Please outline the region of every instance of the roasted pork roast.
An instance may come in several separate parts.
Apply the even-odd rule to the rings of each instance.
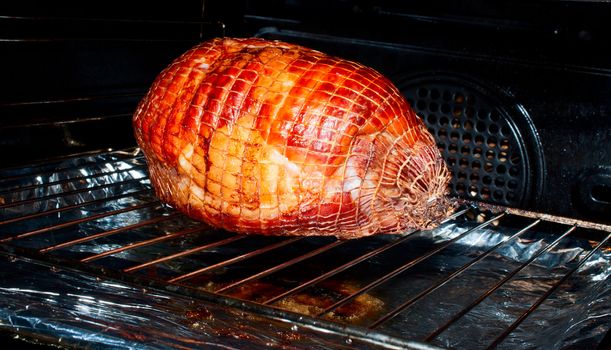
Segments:
[[[331,235],[343,238],[354,238],[381,233],[401,233],[408,229],[432,227],[452,209],[446,191],[450,176],[433,138],[394,85],[380,73],[363,65],[292,44],[260,39],[235,39],[223,38],[205,42],[184,53],[160,74],[138,107],[133,120],[136,138],[147,159],[152,183],[160,199],[191,217],[233,232],[272,235]]]

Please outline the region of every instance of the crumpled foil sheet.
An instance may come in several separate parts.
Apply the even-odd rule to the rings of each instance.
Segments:
[[[61,346],[94,349],[265,349],[273,348],[290,349],[306,348],[313,349],[380,349],[384,347],[325,331],[296,326],[286,321],[274,320],[236,309],[231,309],[179,296],[166,294],[114,281],[102,279],[67,270],[62,270],[20,259],[0,255],[0,269],[3,273],[3,278],[0,282],[0,329],[8,330],[32,339],[41,338]]]
[[[531,314],[496,348],[501,349],[595,349],[609,330],[611,323],[611,251],[608,247],[598,251]],[[588,241],[569,236],[552,249],[535,260],[436,338],[432,343],[439,346],[460,349],[484,349],[557,281],[582,260],[593,247]],[[422,339],[512,271],[518,268],[539,250],[557,238],[562,232],[553,235],[533,230],[520,238],[510,241],[448,283],[402,313],[390,322],[381,326],[378,330],[410,339]],[[415,274],[416,278],[405,281],[398,278],[385,286],[393,295],[401,295],[403,300],[407,300],[421,290],[452,272],[517,231],[500,227],[474,231],[440,254],[436,255]],[[433,239],[442,241],[465,230],[452,225],[448,225],[434,233]]]
[[[290,322],[227,306],[148,289],[126,282],[117,282],[66,269],[58,269],[1,253],[0,258],[0,327],[17,333],[87,348],[322,348],[374,348],[384,345],[379,334],[374,343],[314,327],[294,327]],[[16,169],[0,172],[0,205],[43,197],[44,201],[35,201],[0,209],[0,221],[73,205],[72,209],[0,226],[0,238],[63,223],[67,221],[147,203],[152,205],[8,243],[23,249],[36,249],[171,214],[171,210],[156,202],[142,158],[125,153],[110,153],[74,159],[26,170]],[[420,341],[468,304],[559,236],[567,227],[538,225],[512,241],[507,239],[532,220],[520,217],[502,218],[499,225],[474,230],[428,259],[368,292],[368,296],[385,302],[380,316],[457,270],[500,242],[506,242],[461,274],[375,329],[391,338]],[[608,331],[611,323],[611,252],[607,245],[597,252],[499,345],[500,349],[550,349],[595,348]],[[541,295],[580,261],[593,247],[587,238],[570,235],[524,268],[500,288],[431,342],[433,346],[470,349],[485,348]],[[451,221],[434,230],[414,234],[412,239],[331,278],[338,285],[361,287],[402,263],[418,257],[473,228],[478,223],[463,219]],[[330,243],[334,239],[313,237],[295,242],[253,260],[232,264],[185,282],[187,287],[211,291],[229,281],[245,277],[277,262]],[[274,286],[290,286],[312,277],[307,272],[329,269],[394,240],[397,236],[378,236],[348,242],[324,254],[262,279],[263,283]],[[147,227],[141,227],[51,252],[49,256],[75,260],[129,244],[201,225],[182,216],[176,216]],[[167,279],[284,239],[275,237],[248,237],[234,243],[191,255],[136,272],[137,276]],[[222,231],[206,229],[165,242],[122,252],[93,262],[94,266],[113,271],[232,236]],[[43,173],[36,176],[1,180],[26,171]],[[365,327],[376,318],[353,321],[356,326]],[[77,181],[61,182],[75,176],[83,177]],[[60,181],[55,185],[26,187]],[[104,198],[116,199],[86,204]],[[72,190],[72,195],[59,195]]]

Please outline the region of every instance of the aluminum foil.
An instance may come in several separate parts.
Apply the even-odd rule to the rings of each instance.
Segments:
[[[542,223],[514,238],[509,238],[534,220],[510,215],[484,228],[474,229],[479,223],[460,217],[432,231],[416,233],[403,243],[303,291],[302,295],[342,297],[333,288],[356,290],[398,267],[450,242],[436,254],[367,292],[365,296],[381,307],[369,315],[347,321],[326,315],[321,325],[311,318],[276,317],[278,311],[247,303],[236,308],[222,305],[225,298],[212,296],[205,301],[154,290],[130,280],[119,282],[76,271],[52,267],[0,253],[0,326],[23,335],[89,348],[264,348],[332,348],[421,347],[427,336],[500,280],[516,269],[521,271],[429,343],[435,346],[475,349],[484,348],[591,251],[594,243],[609,232],[599,232],[593,236],[572,234],[523,268],[524,263],[551,243],[569,227]],[[0,239],[39,229],[45,233],[6,242],[3,250],[19,249],[34,250],[163,217],[161,221],[47,252],[41,257],[74,261],[132,243],[194,229],[178,237],[94,260],[87,266],[115,271],[234,236],[182,217],[156,201],[148,180],[143,159],[128,152],[114,152],[28,168],[0,172],[0,221],[48,211],[30,220],[18,220],[0,226]],[[596,252],[497,347],[516,349],[596,348],[611,324],[610,252],[608,245]],[[333,242],[332,238],[303,238],[254,258],[226,265],[182,282],[184,289],[212,292],[232,282]],[[336,248],[256,281],[274,293],[290,288],[394,240],[398,236],[377,236],[346,242]],[[248,236],[225,245],[201,251],[133,272],[130,276],[163,281],[282,241],[286,238]],[[365,329],[379,317],[477,259],[476,263],[370,332]],[[263,290],[239,297],[255,302],[267,298]],[[99,218],[61,227],[66,222],[98,214]],[[338,323],[350,323],[349,328],[332,328]],[[275,307],[287,307],[287,303],[277,303]],[[44,231],[55,224],[61,228]],[[136,205],[139,209],[121,211]],[[290,320],[299,324],[296,330]],[[23,201],[23,205],[7,205]]]
[[[544,349],[595,348],[609,330],[611,322],[611,253],[608,248],[596,253],[532,313],[525,320],[520,326],[498,345],[498,349]],[[588,241],[568,237],[553,249],[536,259],[450,327],[433,340],[433,345],[461,349],[480,349],[485,348],[574,266],[579,263],[592,248]],[[411,339],[422,339],[489,289],[511,271],[519,268],[538,251],[554,240],[557,236],[533,230],[519,239],[511,240],[441,288],[433,292],[388,323],[381,326],[380,331]],[[498,227],[493,229],[477,230],[433,258],[405,280],[400,277],[383,287],[401,295],[403,300],[413,297],[416,293],[451,273],[517,231]],[[436,237],[453,236],[463,230],[450,225],[441,230]],[[419,325],[412,328],[404,325]]]
[[[329,332],[318,331],[236,309],[232,310],[204,302],[136,287],[115,281],[104,280],[68,270],[61,270],[23,260],[0,256],[0,268],[4,277],[0,283],[0,329],[9,330],[30,339],[40,338],[61,346],[94,349],[255,349],[281,348],[350,349],[354,346],[365,349],[384,348],[372,344]]]

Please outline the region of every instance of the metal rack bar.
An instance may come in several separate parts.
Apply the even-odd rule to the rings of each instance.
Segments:
[[[215,291],[215,293],[222,293],[233,288],[245,283],[262,278],[276,272],[291,266],[295,264],[320,254],[345,243],[349,241],[345,241],[337,240],[335,241],[299,256],[255,274],[230,284]]]
[[[5,220],[0,222],[0,226],[3,225],[13,223],[30,219],[51,214],[58,213],[77,208],[79,208],[98,203],[102,203],[128,197],[145,193],[149,193],[153,191],[150,189],[145,189],[132,192],[129,192],[118,195],[96,199],[91,201],[79,203],[53,209],[17,217]]]
[[[115,186],[119,186],[131,183],[142,183],[142,180],[148,179],[145,177],[135,179],[131,179],[123,181],[110,183],[96,186],[58,193],[45,196],[32,198],[15,202],[8,203],[0,205],[0,209],[38,202],[50,199],[72,195],[111,187]]]
[[[542,255],[555,247],[560,241],[566,237],[576,229],[574,225],[566,231],[547,246],[541,249],[534,254],[519,267],[511,272],[471,303],[453,316],[453,317],[426,337],[424,341],[429,342],[438,336],[459,319],[465,315],[508,281]]]
[[[133,272],[156,264],[174,259],[212,248],[220,246],[234,242],[245,238],[246,237],[237,235],[218,241],[214,242],[187,250],[167,256],[150,261],[124,269],[123,272]]]
[[[285,297],[298,292],[310,286],[348,269],[355,265],[387,250],[409,239],[413,238],[415,233],[419,232],[419,229],[405,234],[403,237],[378,248],[353,260],[316,277],[297,286],[281,294],[262,302],[262,304],[267,305],[271,304]],[[440,223],[442,224],[458,217],[470,210],[468,208],[455,213],[444,220]]]
[[[0,238],[0,243],[4,243],[18,239],[29,237],[50,231],[98,219],[105,217],[114,215],[126,212],[144,208],[149,207],[160,204],[159,200],[153,200],[155,201],[146,202],[142,204],[135,205],[120,209],[102,213],[69,221],[63,223],[42,228],[1,239]]]
[[[277,243],[266,246],[224,261],[181,275],[168,280],[166,281],[170,283],[174,283],[182,281],[193,277],[206,272],[238,262],[270,251],[290,244],[303,239],[303,237],[294,237]]]
[[[39,188],[49,187],[62,184],[96,178],[99,177],[107,176],[124,172],[131,171],[135,169],[144,168],[147,164],[135,164],[129,163],[132,167],[124,169],[119,169],[108,172],[102,172],[88,175],[84,176],[77,176],[63,179],[46,183],[37,184],[33,184],[24,186],[15,185],[15,187],[10,189],[0,191],[0,195],[8,193],[22,192],[27,190]],[[124,162],[123,160],[118,160],[110,163],[119,163]]]
[[[543,213],[535,212],[514,208],[504,208],[507,213],[531,218],[536,218],[552,222],[563,224],[569,226],[575,225],[576,226],[591,229],[603,231],[611,231],[611,225],[607,225],[595,222],[589,222],[577,219],[559,216]]]
[[[484,259],[501,246],[520,236],[541,222],[541,219],[537,219],[508,238],[502,240],[471,261],[461,267],[454,272],[435,284],[432,285],[422,291],[415,296],[396,307],[385,315],[381,317],[371,324],[368,328],[373,329],[377,327],[398,315],[407,308],[446,284],[480,261]]]
[[[102,163],[109,162],[109,160],[101,158],[93,161],[61,168],[57,168],[40,172],[28,173],[4,177],[0,178],[0,182],[3,182],[11,180],[15,180],[27,177],[41,176],[60,172],[76,168],[82,168]],[[89,155],[90,156],[98,156],[109,155],[114,153],[121,154],[132,154],[129,156],[120,160],[128,160],[142,157],[142,155],[138,155],[139,151],[139,148],[129,148],[122,150],[116,150],[104,152],[96,152]],[[63,158],[57,161],[65,161],[71,159],[82,158],[84,154],[77,154],[75,155]],[[35,166],[31,164],[29,165],[21,166],[19,168]],[[11,167],[6,169],[0,169],[0,171],[13,169]],[[46,165],[50,163],[42,163]],[[127,151],[131,149],[132,151]]]
[[[145,246],[172,239],[200,231],[207,227],[203,224],[196,227],[191,228],[178,231],[178,232],[163,235],[158,237],[135,243],[131,243],[125,246],[113,249],[100,253],[81,259],[80,262],[87,263],[112,255],[128,250],[134,249]]]
[[[121,118],[130,117],[133,115],[130,113],[124,113],[120,114],[112,114],[96,115],[88,116],[84,115],[79,118],[78,121],[61,119],[53,121],[41,121],[29,123],[25,126],[34,127],[42,127],[51,125],[55,126],[59,126],[69,124],[88,122],[103,120],[108,120],[112,118]],[[19,124],[15,124],[11,126],[23,127],[24,125]]]
[[[198,25],[201,24],[215,24],[214,22],[206,21],[184,20],[152,19],[128,18],[130,19],[118,18],[112,18],[108,17],[106,18],[68,17],[63,17],[23,16],[0,16],[0,19],[12,19],[32,21],[38,21],[57,22],[61,21],[80,22],[86,22],[97,23],[101,22],[120,23],[131,23],[154,24],[173,24],[177,25],[194,24]],[[144,93],[133,94],[122,94],[102,95],[90,96],[91,99],[111,96],[120,96],[141,95]]]
[[[414,237],[414,234],[419,231],[413,231],[394,241],[380,247],[368,253],[350,261],[340,266],[314,278],[299,285],[283,293],[265,301],[261,304],[267,305],[271,304],[285,297],[298,292],[310,286],[330,277],[348,269],[349,268],[356,265],[361,262],[385,251],[405,241]]]
[[[82,263],[79,268],[83,271],[95,271],[100,269],[119,274],[124,271],[129,273],[139,271],[151,266],[199,252],[207,254],[206,250],[211,250],[217,246],[221,249],[230,248],[229,244],[253,236],[235,235],[228,235],[208,237],[207,240],[215,239],[214,242],[204,244],[200,241],[199,246],[173,254],[156,258],[162,254],[170,254],[171,251],[164,251],[163,245],[152,247],[152,250],[144,249],[133,252],[137,258],[135,262],[130,262],[122,255],[112,256],[119,253],[164,242],[171,243],[181,243],[186,235],[196,235],[209,229],[208,225],[189,222],[181,227],[174,229],[164,229],[166,221],[174,219],[179,223],[183,223],[177,219],[181,214],[174,211],[167,211],[155,206],[160,204],[149,196],[135,197],[140,194],[151,193],[152,191],[146,172],[138,173],[134,176],[143,176],[142,178],[134,179],[97,186],[88,182],[81,186],[96,186],[37,198],[30,198],[20,202],[1,204],[0,208],[41,201],[52,198],[66,196],[82,192],[94,191],[108,187],[117,186],[108,190],[100,191],[98,195],[110,195],[104,199],[93,195],[93,200],[88,201],[82,196],[75,196],[74,201],[85,201],[81,203],[67,205],[63,207],[6,219],[0,222],[0,226],[28,220],[33,220],[23,224],[47,224],[47,219],[56,219],[52,216],[47,217],[43,216],[62,212],[90,205],[112,201],[131,196],[136,200],[133,202],[122,204],[118,210],[108,211],[115,208],[107,208],[107,204],[96,206],[92,213],[100,213],[87,217],[82,217],[56,225],[42,228],[18,234],[12,232],[15,236],[0,239],[0,243],[10,242],[19,239],[34,236],[45,232],[62,229],[73,225],[139,209],[150,208],[143,210],[146,219],[141,218],[132,224],[107,230],[102,228],[94,229],[90,235],[78,238],[78,226],[60,232],[74,234],[61,243],[44,243],[45,236],[35,237],[43,248],[34,248],[31,255],[37,259],[53,261],[63,261],[58,254],[44,254],[53,252],[57,253],[58,250],[92,241],[104,237],[112,236],[109,240],[116,239],[122,243],[118,248],[111,249],[82,258],[77,258],[76,262]],[[538,258],[558,245],[563,239],[576,230],[582,227],[606,231],[611,231],[611,227],[593,223],[583,222],[566,218],[560,218],[549,215],[522,211],[518,209],[500,207],[496,209],[489,209],[493,212],[503,211],[482,223],[478,218],[478,224],[470,224],[473,228],[460,228],[465,231],[446,241],[436,242],[430,251],[424,251],[409,261],[393,261],[391,265],[387,265],[385,270],[394,270],[370,277],[360,282],[364,284],[373,279],[377,279],[348,296],[338,296],[339,300],[309,320],[303,322],[309,322],[313,325],[319,322],[325,322],[324,316],[342,306],[349,303],[360,295],[380,286],[387,287],[383,283],[391,280],[404,283],[399,279],[410,274],[402,274],[418,264],[421,266],[431,262],[426,260],[453,244],[473,231],[481,229],[502,218],[502,222],[510,221],[514,215],[523,218],[532,218],[532,220],[519,220],[525,225],[519,226],[511,225],[516,228],[508,234],[504,230],[501,242],[494,241],[491,247],[481,247],[477,249],[478,254],[475,258],[471,258],[461,266],[453,266],[451,273],[440,275],[436,281],[430,282],[423,286],[423,290],[416,290],[409,300],[402,299],[390,305],[394,308],[380,317],[367,327],[371,329],[380,329],[379,326],[392,319],[436,291],[458,277],[465,275],[467,271],[487,257],[494,257],[493,252],[498,251],[499,247],[508,246],[509,242],[518,243],[514,241],[523,234],[542,222],[555,222],[571,226],[562,228],[567,230],[559,237],[553,237],[554,241],[541,248],[537,245],[534,249],[540,249],[530,255],[527,261],[513,271],[507,270],[506,275],[497,277],[500,281],[493,280],[494,286],[490,287],[486,284],[482,289],[488,289],[481,295],[476,295],[464,302],[469,304],[456,314],[449,314],[446,319],[437,320],[439,326],[425,338],[426,342],[431,342],[465,315],[509,281]],[[343,248],[335,249],[349,241],[333,240],[315,241],[316,245],[304,247],[298,251],[287,250],[290,255],[284,260],[279,261],[274,253],[284,247],[306,238],[302,237],[285,237],[273,240],[271,244],[266,240],[262,241],[253,238],[257,246],[251,246],[250,250],[241,251],[232,255],[232,257],[201,268],[192,267],[196,270],[190,272],[183,266],[175,268],[168,266],[172,275],[165,282],[156,280],[154,282],[162,286],[168,286],[168,283],[177,283],[173,286],[188,295],[195,289],[191,287],[188,280],[194,277],[242,261],[251,262],[256,255],[265,259],[262,271],[256,270],[245,277],[238,275],[227,275],[230,283],[214,291],[214,297],[222,302],[232,289],[252,281],[264,278],[280,271],[288,272],[288,267],[300,269],[302,264],[307,267],[313,260],[307,260],[316,257],[316,262],[339,252],[344,252]],[[99,153],[85,156],[85,158],[72,160],[66,163],[54,162],[46,164],[41,164],[29,174],[16,175],[11,178],[17,179],[37,176],[36,172],[42,174],[49,169],[48,173],[61,173],[61,171],[69,171],[65,176],[71,175],[72,177],[40,184],[34,184],[35,180],[24,180],[28,185],[20,188],[16,187],[15,182],[10,182],[11,176],[0,180],[1,194],[49,187],[77,181],[94,179],[98,177],[129,172],[144,166],[143,162],[136,160],[144,158],[141,153],[134,153],[121,154],[117,151],[113,151],[102,157]],[[345,263],[349,255],[344,256],[343,265],[336,267],[334,263],[329,265],[330,270],[323,273],[261,303],[245,303],[264,310],[273,310],[281,318],[285,310],[272,305],[276,302],[300,291],[324,281],[351,268],[358,273],[358,264],[377,256],[382,253],[394,247],[396,252],[405,245],[399,245],[415,237],[422,237],[414,231],[401,236],[394,236],[387,240],[374,238],[377,247]],[[588,252],[584,251],[580,254],[582,260],[575,262],[576,266],[565,275],[556,275],[554,284],[530,306],[526,305],[517,318],[508,328],[504,329],[500,335],[494,339],[489,348],[493,348],[498,345],[521,324],[527,317],[533,313],[538,317],[537,308],[572,275],[576,273],[596,251],[602,250],[609,241],[611,234]],[[147,233],[143,241],[130,243],[129,237],[130,231],[142,227],[146,228],[137,231]],[[103,165],[99,167],[91,167],[87,172],[79,173],[77,169],[85,169],[89,166],[102,163],[119,164],[130,168],[114,170]],[[141,283],[141,278],[148,278],[140,275],[129,275],[123,274],[126,279],[132,278],[135,283]],[[467,208],[447,218],[444,223],[468,212],[472,208]],[[350,329],[350,321],[346,320],[335,323],[338,327]],[[69,213],[70,217],[63,216],[56,221],[69,220],[80,213],[76,211]],[[84,265],[109,256],[113,258],[91,266]],[[18,174],[19,169],[6,169],[5,174]],[[121,187],[122,184],[128,183],[137,181],[139,185]],[[129,266],[118,270],[115,258],[121,261],[122,266]],[[32,249],[19,247],[14,249],[25,252]],[[33,219],[41,217],[45,220],[38,223]],[[108,181],[117,181],[117,177],[113,176]],[[51,169],[55,166],[63,166],[63,169]],[[247,247],[246,243],[251,241],[245,241],[240,246]],[[82,164],[74,164],[82,161],[90,163]],[[155,260],[145,261],[150,258],[149,253]],[[227,304],[235,301],[227,298]],[[73,261],[65,260],[69,266]],[[123,193],[122,189],[133,192]],[[11,216],[18,214],[11,211]],[[132,206],[123,208],[131,203]],[[180,246],[178,250],[186,248]],[[110,172],[99,173],[105,170]],[[306,320],[305,313],[301,312]],[[363,253],[362,248],[358,253]],[[545,244],[546,238],[541,244]],[[291,315],[288,311],[285,315]],[[479,253],[480,249],[485,252]],[[491,338],[497,336],[493,334]],[[133,266],[129,264],[138,264]],[[502,226],[507,229],[506,225]],[[109,271],[113,269],[117,271]]]
[[[264,277],[288,267],[314,256],[347,242],[348,241],[336,241],[329,244],[280,264],[258,273],[233,283],[217,290],[215,293],[221,293],[233,288],[241,284]],[[391,248],[407,239],[410,235],[408,234],[383,247],[386,250]],[[457,217],[467,212],[468,208],[455,213],[443,222],[445,222]],[[381,251],[376,253],[380,253]]]
[[[552,285],[552,287],[545,292],[542,296],[537,299],[535,303],[522,314],[507,328],[498,336],[495,339],[486,349],[493,349],[507,337],[512,332],[555,291],[574,273],[601,247],[607,243],[611,237],[611,234],[609,234],[591,250],[586,255],[580,262],[565,274],[562,278]]]
[[[154,224],[174,218],[180,215],[178,212],[173,212],[168,215],[156,217],[148,220],[144,220],[133,224],[102,232],[84,237],[53,245],[39,250],[40,253],[46,253],[50,251],[64,248],[89,241],[127,231],[133,229]]]
[[[54,37],[52,38],[31,38],[17,39],[9,38],[11,39],[0,38],[0,42],[46,42],[78,41],[93,42],[125,42],[129,43],[133,42],[160,43],[164,43],[166,42],[171,43],[175,42],[188,43],[196,43],[199,41],[195,38],[191,39],[165,39],[133,38],[135,39],[120,37],[97,38],[95,37],[84,38],[76,37]]]
[[[338,301],[324,310],[321,315],[326,313],[341,306],[355,298],[391,279],[421,262],[436,254],[472,232],[485,227],[506,215],[506,213],[502,213],[493,217],[479,225],[470,229],[447,241],[443,244],[429,252],[415,259],[411,260],[387,274],[366,285],[366,286]]]

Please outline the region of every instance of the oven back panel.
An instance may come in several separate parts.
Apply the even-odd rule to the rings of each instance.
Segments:
[[[176,57],[200,41],[212,37],[223,36],[221,24],[202,21],[203,1],[190,1],[179,5],[166,2],[130,1],[111,1],[93,8],[68,2],[22,1],[8,1],[0,3],[0,74],[3,79],[0,97],[0,151],[3,156],[0,167],[86,151],[135,146],[131,124],[131,116],[136,106],[158,73]]]
[[[202,40],[224,35],[255,36],[290,41],[369,65],[387,75],[401,90],[435,136],[454,177],[449,191],[455,196],[609,223],[608,214],[611,210],[611,152],[607,146],[611,140],[611,61],[609,43],[603,34],[611,31],[604,15],[609,12],[609,4],[582,2],[534,2],[516,7],[505,1],[492,5],[476,1],[462,2],[436,1],[430,4],[403,6],[388,2],[334,1],[262,1],[159,3],[110,1],[97,10],[33,1],[0,4],[2,62],[0,72],[5,79],[0,100],[0,148],[5,166],[79,152],[133,146],[131,114],[157,74],[178,55]]]
[[[609,5],[600,3],[532,2],[518,6],[509,2],[498,2],[494,6],[477,1],[461,2],[435,1],[431,3],[403,5],[384,1],[372,3],[333,1],[322,10],[319,2],[277,2],[251,1],[241,15],[243,32],[297,43],[372,66],[390,78],[404,94],[434,135],[454,175],[450,191],[455,196],[606,222],[611,211],[611,151],[607,146],[611,141],[611,47],[605,35],[611,28],[602,14],[611,12]]]

